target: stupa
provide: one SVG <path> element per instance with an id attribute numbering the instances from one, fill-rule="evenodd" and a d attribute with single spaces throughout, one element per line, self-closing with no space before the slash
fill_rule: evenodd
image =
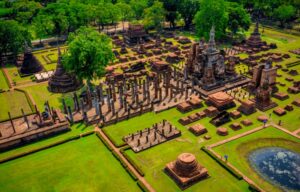
<path id="1" fill-rule="evenodd" d="M 32 53 L 32 50 L 27 46 L 26 45 L 25 50 L 24 57 L 22 65 L 20 69 L 20 73 L 23 75 L 30 75 L 41 71 L 43 68 L 42 66 Z"/>
<path id="2" fill-rule="evenodd" d="M 215 41 L 215 30 L 213 26 L 210 32 L 210 37 L 209 41 L 206 45 L 204 39 L 200 40 L 199 44 L 194 43 L 190 51 L 185 68 L 186 73 L 188 77 L 192 80 L 194 85 L 198 86 L 202 89 L 198 91 L 202 94 L 201 90 L 210 91 L 211 91 L 224 86 L 226 84 L 239 81 L 242 82 L 245 78 L 239 75 L 233 70 L 233 66 L 226 66 L 224 56 L 225 58 L 225 52 L 217 49 Z"/>
<path id="3" fill-rule="evenodd" d="M 259 23 L 257 20 L 254 31 L 253 32 L 247 40 L 246 43 L 249 47 L 254 48 L 261 48 L 259 47 L 263 46 L 267 44 L 261 40 L 261 36 L 259 30 Z"/>
<path id="4" fill-rule="evenodd" d="M 57 66 L 55 72 L 48 82 L 48 88 L 50 92 L 58 93 L 62 93 L 71 92 L 77 90 L 82 84 L 74 75 L 67 72 L 65 70 L 61 62 L 61 52 L 59 47 L 58 49 L 58 57 Z"/>
<path id="5" fill-rule="evenodd" d="M 177 160 L 171 162 L 166 165 L 165 170 L 168 175 L 176 182 L 181 189 L 184 189 L 188 187 L 202 179 L 208 177 L 208 173 L 207 169 L 200 165 L 197 161 L 194 155 L 189 153 L 183 153 L 178 156 Z"/>

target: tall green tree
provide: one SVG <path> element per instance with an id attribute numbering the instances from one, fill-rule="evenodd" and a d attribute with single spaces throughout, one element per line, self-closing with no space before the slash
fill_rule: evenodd
<path id="1" fill-rule="evenodd" d="M 105 68 L 108 64 L 114 60 L 114 55 L 112 49 L 112 45 L 111 40 L 106 34 L 99 33 L 92 28 L 80 27 L 75 33 L 71 33 L 68 39 L 68 49 L 67 53 L 63 57 L 63 64 L 67 71 L 74 73 L 81 80 L 86 79 L 89 85 L 91 84 L 91 80 L 101 77 L 105 74 Z"/>
<path id="2" fill-rule="evenodd" d="M 46 37 L 48 35 L 52 35 L 53 33 L 54 28 L 54 24 L 50 16 L 40 14 L 36 17 L 34 18 L 33 23 L 35 29 L 36 35 L 40 40 L 40 44 L 42 44 L 42 38 Z"/>
<path id="3" fill-rule="evenodd" d="M 276 9 L 274 15 L 275 13 L 275 17 L 280 21 L 282 27 L 284 27 L 285 23 L 295 16 L 296 12 L 296 9 L 291 5 L 282 5 L 280 6 Z"/>
<path id="4" fill-rule="evenodd" d="M 251 24 L 251 19 L 249 13 L 240 5 L 238 3 L 232 2 L 233 3 L 228 3 L 227 9 L 228 15 L 228 29 L 235 35 L 239 30 L 243 30 L 247 31 L 249 28 Z"/>
<path id="5" fill-rule="evenodd" d="M 189 29 L 197 12 L 198 10 L 199 12 L 200 5 L 200 1 L 198 0 L 180 0 L 179 6 L 178 10 L 180 14 L 184 21 L 185 25 L 185 29 Z"/>
<path id="6" fill-rule="evenodd" d="M 227 14 L 224 0 L 213 0 L 215 1 L 207 0 L 203 0 L 201 4 L 201 8 L 197 13 L 195 17 L 195 21 L 197 34 L 201 37 L 205 37 L 207 39 L 209 38 L 209 34 L 210 30 L 213 25 L 215 26 L 216 38 L 217 39 L 221 38 L 224 34 L 225 36 L 226 29 L 228 22 L 228 14 Z"/>
<path id="7" fill-rule="evenodd" d="M 146 29 L 150 29 L 153 28 L 157 30 L 160 33 L 163 28 L 164 21 L 165 17 L 165 11 L 161 2 L 157 1 L 155 1 L 153 5 L 145 10 L 144 14 L 144 18 L 143 22 Z"/>
<path id="8" fill-rule="evenodd" d="M 164 8 L 166 11 L 166 22 L 167 20 L 170 24 L 170 27 L 176 27 L 176 23 L 175 22 L 178 16 L 178 9 L 180 1 L 181 0 L 161 0 L 163 3 Z"/>
<path id="9" fill-rule="evenodd" d="M 115 5 L 119 8 L 121 21 L 122 21 L 123 30 L 123 32 L 125 27 L 124 26 L 125 21 L 128 21 L 132 19 L 134 15 L 133 11 L 130 5 L 127 4 L 122 2 L 120 2 Z"/>
<path id="10" fill-rule="evenodd" d="M 134 10 L 135 18 L 136 20 L 140 20 L 142 18 L 144 11 L 148 6 L 148 0 L 130 0 L 130 7 L 131 5 L 133 12 Z"/>
<path id="11" fill-rule="evenodd" d="M 15 21 L 11 20 L 0 20 L 0 64 L 2 64 L 2 56 L 7 53 L 11 53 L 15 59 L 19 53 L 24 51 L 24 46 L 27 45 L 31 46 L 31 38 L 30 34 L 27 29 Z"/>
<path id="12" fill-rule="evenodd" d="M 12 3 L 12 6 L 14 18 L 17 21 L 21 23 L 27 24 L 31 23 L 32 19 L 36 16 L 38 12 L 42 7 L 42 5 L 38 2 L 26 0 L 21 0 L 17 1 L 13 1 Z"/>

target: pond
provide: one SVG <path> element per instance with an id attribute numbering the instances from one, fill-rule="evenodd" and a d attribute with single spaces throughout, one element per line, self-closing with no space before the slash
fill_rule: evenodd
<path id="1" fill-rule="evenodd" d="M 259 174 L 263 178 L 285 191 L 300 191 L 300 154 L 291 151 L 283 148 L 275 147 L 265 147 L 267 148 L 258 149 L 251 152 L 249 156 L 249 160 L 251 165 Z"/>

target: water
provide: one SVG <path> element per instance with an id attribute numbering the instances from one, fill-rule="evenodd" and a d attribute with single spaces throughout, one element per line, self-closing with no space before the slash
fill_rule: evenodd
<path id="1" fill-rule="evenodd" d="M 300 191 L 300 154 L 287 150 L 283 148 L 273 147 L 267 147 L 260 149 L 256 150 L 250 153 L 249 158 L 251 165 L 262 177 L 280 188 L 284 191 Z"/>

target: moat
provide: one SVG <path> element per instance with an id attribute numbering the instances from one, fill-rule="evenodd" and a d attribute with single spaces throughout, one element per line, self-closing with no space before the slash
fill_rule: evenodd
<path id="1" fill-rule="evenodd" d="M 249 160 L 253 168 L 257 171 L 259 175 L 273 184 L 276 185 L 284 191 L 296 191 L 300 190 L 300 154 L 291 151 L 283 148 L 275 147 L 267 147 L 265 148 L 259 149 L 252 152 L 249 156 Z"/>

